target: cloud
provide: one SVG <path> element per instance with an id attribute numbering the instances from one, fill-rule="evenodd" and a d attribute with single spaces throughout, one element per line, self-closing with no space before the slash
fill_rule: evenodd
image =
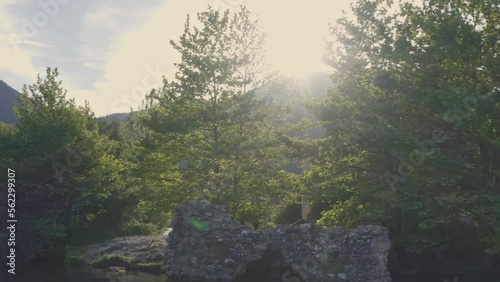
<path id="1" fill-rule="evenodd" d="M 113 48 L 105 63 L 104 80 L 96 84 L 96 94 L 90 99 L 92 107 L 98 115 L 119 111 L 128 111 L 131 107 L 136 108 L 141 105 L 143 98 L 150 90 L 161 86 L 161 74 L 171 78 L 175 71 L 173 63 L 179 60 L 179 56 L 170 45 L 170 40 L 178 38 L 182 33 L 187 14 L 193 14 L 205 8 L 211 1 L 199 1 L 195 4 L 187 1 L 173 0 L 175 1 L 167 1 L 151 10 L 142 24 L 121 35 L 113 44 Z"/>
<path id="2" fill-rule="evenodd" d="M 0 6 L 0 37 L 18 39 L 19 43 L 17 50 L 6 40 L 0 41 L 0 77 L 17 88 L 23 83 L 34 83 L 37 73 L 44 73 L 47 66 L 59 68 L 64 84 L 68 88 L 70 96 L 75 98 L 80 105 L 88 99 L 94 111 L 99 115 L 138 106 L 147 91 L 161 83 L 155 78 L 156 85 L 149 77 L 158 77 L 157 72 L 171 76 L 175 71 L 173 63 L 179 61 L 179 56 L 168 43 L 172 39 L 177 40 L 182 33 L 187 14 L 193 15 L 206 9 L 209 4 L 216 8 L 237 8 L 241 5 L 247 5 L 254 14 L 258 14 L 269 37 L 269 57 L 283 68 L 306 71 L 318 63 L 321 50 L 321 36 L 326 33 L 326 22 L 340 16 L 340 10 L 347 7 L 346 1 L 317 0 L 314 4 L 309 1 L 219 0 L 199 0 L 195 1 L 175 0 L 154 0 L 148 1 L 122 0 L 118 3 L 112 0 L 88 1 L 66 0 L 2 0 Z M 43 26 L 38 26 L 33 36 L 22 36 L 29 22 L 44 11 L 39 2 L 62 1 L 60 5 Z"/>
<path id="3" fill-rule="evenodd" d="M 122 35 L 128 33 L 143 22 L 147 17 L 147 13 L 161 1 L 150 1 L 137 8 L 137 1 L 125 0 L 127 1 L 120 1 L 120 6 L 113 1 L 94 1 L 89 9 L 89 12 L 84 15 L 82 21 L 82 25 L 78 39 L 80 43 L 76 49 L 82 66 L 95 74 L 90 81 L 85 81 L 89 89 L 95 89 L 95 84 L 103 80 L 105 75 L 105 66 L 106 62 L 111 55 Z"/>
<path id="4" fill-rule="evenodd" d="M 30 53 L 23 50 L 16 49 L 15 46 L 20 39 L 16 34 L 11 31 L 15 28 L 9 20 L 9 12 L 12 5 L 23 1 L 9 0 L 5 0 L 0 3 L 0 37 L 6 39 L 0 41 L 0 54 L 1 58 L 0 73 L 5 79 L 10 78 L 14 80 L 13 86 L 20 90 L 22 84 L 21 80 L 35 76 L 37 72 L 31 62 L 31 57 Z"/>

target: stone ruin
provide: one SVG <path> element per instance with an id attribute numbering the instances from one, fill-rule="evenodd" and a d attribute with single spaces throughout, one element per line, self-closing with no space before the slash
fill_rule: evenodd
<path id="1" fill-rule="evenodd" d="M 165 267 L 168 276 L 182 279 L 206 281 L 281 281 L 285 282 L 314 281 L 387 282 L 391 280 L 387 267 L 388 251 L 391 245 L 386 228 L 378 226 L 361 226 L 349 231 L 339 228 L 327 228 L 310 223 L 298 225 L 282 225 L 272 229 L 253 229 L 235 222 L 223 206 L 212 205 L 209 201 L 186 201 L 177 207 L 172 225 L 173 229 L 167 239 L 168 243 L 166 248 Z"/>

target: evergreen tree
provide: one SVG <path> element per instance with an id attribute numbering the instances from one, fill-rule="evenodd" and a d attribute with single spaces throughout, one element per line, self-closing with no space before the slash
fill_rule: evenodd
<path id="1" fill-rule="evenodd" d="M 280 152 L 280 138 L 288 134 L 285 119 L 289 109 L 256 92 L 269 82 L 268 68 L 263 59 L 264 35 L 260 29 L 258 21 L 253 20 L 249 11 L 244 6 L 232 16 L 228 11 L 223 12 L 211 9 L 198 14 L 199 26 L 191 26 L 189 16 L 183 33 L 178 42 L 172 41 L 172 45 L 181 55 L 181 62 L 176 64 L 178 70 L 173 81 L 165 80 L 163 88 L 152 92 L 148 99 L 148 106 L 141 122 L 151 130 L 152 139 L 160 140 L 157 149 L 162 150 L 161 157 L 165 164 L 156 175 L 165 175 L 169 186 L 178 191 L 170 193 L 176 205 L 184 198 L 207 198 L 219 204 L 226 204 L 238 219 L 257 225 L 269 219 L 270 211 L 283 197 L 289 176 L 283 169 L 286 161 Z M 181 171 L 177 164 L 182 160 Z"/>
<path id="2" fill-rule="evenodd" d="M 420 5 L 404 2 L 397 5 L 391 1 L 373 0 L 356 2 L 353 6 L 354 20 L 343 17 L 332 29 L 333 40 L 327 58 L 334 70 L 333 81 L 335 85 L 322 105 L 317 108 L 328 132 L 326 137 L 318 143 L 314 169 L 309 180 L 317 186 L 312 195 L 315 199 L 327 201 L 331 208 L 323 214 L 321 222 L 330 225 L 342 225 L 350 227 L 363 223 L 378 223 L 389 227 L 395 243 L 414 251 L 424 251 L 433 246 L 451 244 L 465 229 L 474 234 L 473 240 L 486 242 L 491 252 L 500 251 L 498 222 L 500 215 L 498 162 L 500 158 L 499 113 L 499 11 L 497 1 L 463 1 L 429 0 Z"/>
<path id="3" fill-rule="evenodd" d="M 101 236 L 117 234 L 124 217 L 127 199 L 124 195 L 121 174 L 124 165 L 110 154 L 116 145 L 106 137 L 99 135 L 97 124 L 89 107 L 77 107 L 73 101 L 66 98 L 66 91 L 62 86 L 62 82 L 57 81 L 58 70 L 48 68 L 45 78 L 39 77 L 34 85 L 25 85 L 19 99 L 19 105 L 16 109 L 16 114 L 19 121 L 13 127 L 6 129 L 2 128 L 2 154 L 1 158 L 16 172 L 17 215 L 19 220 L 18 236 L 21 254 L 25 258 L 43 255 L 66 240 L 87 239 L 95 239 L 94 235 Z"/>

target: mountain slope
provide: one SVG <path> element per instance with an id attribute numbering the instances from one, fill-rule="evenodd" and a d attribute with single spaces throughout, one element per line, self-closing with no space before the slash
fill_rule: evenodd
<path id="1" fill-rule="evenodd" d="M 0 81 L 0 122 L 3 122 L 11 124 L 17 121 L 14 111 L 14 105 L 16 101 L 19 94 L 18 92 L 1 80 Z"/>

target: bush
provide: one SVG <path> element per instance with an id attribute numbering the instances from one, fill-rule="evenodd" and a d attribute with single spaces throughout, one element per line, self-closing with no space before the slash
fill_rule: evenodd
<path id="1" fill-rule="evenodd" d="M 151 223 L 146 223 L 138 221 L 134 219 L 124 225 L 123 231 L 126 236 L 143 235 L 143 236 L 148 235 L 153 235 L 158 233 L 159 232 L 158 228 L 155 224 Z"/>
<path id="2" fill-rule="evenodd" d="M 275 223 L 278 224 L 292 224 L 296 222 L 302 218 L 302 207 L 301 203 L 295 202 L 287 205 L 282 209 L 279 211 L 275 219 Z"/>
<path id="3" fill-rule="evenodd" d="M 19 226 L 17 231 L 18 235 L 17 240 L 23 243 L 19 249 L 19 254 L 22 260 L 30 260 L 38 258 L 55 257 L 62 257 L 63 251 L 61 248 L 66 237 L 64 226 L 58 222 L 58 216 L 48 215 L 38 217 L 24 220 Z"/>

